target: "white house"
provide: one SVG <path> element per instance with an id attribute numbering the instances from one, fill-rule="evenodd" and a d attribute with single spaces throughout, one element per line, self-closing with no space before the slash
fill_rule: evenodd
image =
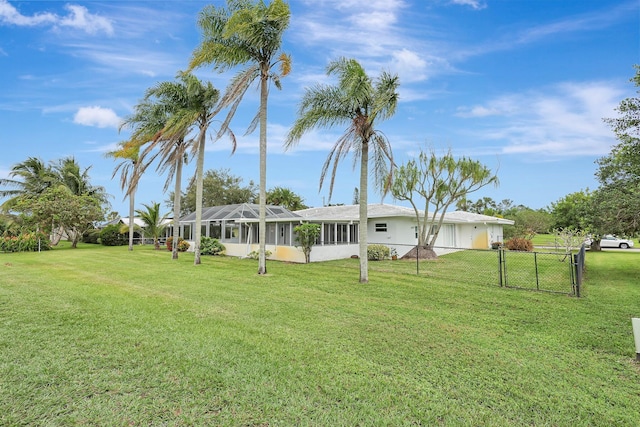
<path id="1" fill-rule="evenodd" d="M 311 252 L 311 262 L 347 258 L 358 254 L 359 205 L 312 208 L 293 212 L 277 206 L 268 206 L 267 211 L 266 249 L 271 252 L 270 259 L 297 262 L 304 262 L 304 253 L 296 246 L 295 226 L 305 222 L 321 224 L 321 234 Z M 258 249 L 258 205 L 242 204 L 207 208 L 203 210 L 202 235 L 217 238 L 225 245 L 227 256 L 245 256 Z M 514 221 L 466 212 L 457 211 L 446 214 L 436 242 L 436 253 L 443 254 L 454 248 L 489 249 L 492 242 L 503 241 L 503 225 L 512 225 Z M 368 244 L 380 243 L 396 249 L 401 257 L 417 244 L 418 231 L 415 213 L 412 208 L 383 204 L 370 204 L 368 208 Z M 187 240 L 191 240 L 195 214 L 180 219 L 181 235 Z"/>

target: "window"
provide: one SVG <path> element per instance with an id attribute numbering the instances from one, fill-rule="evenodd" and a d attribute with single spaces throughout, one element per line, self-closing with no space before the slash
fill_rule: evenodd
<path id="1" fill-rule="evenodd" d="M 358 228 L 358 224 L 350 224 L 349 227 L 350 236 L 351 240 L 350 243 L 358 243 L 358 233 L 359 229 Z"/>
<path id="2" fill-rule="evenodd" d="M 337 242 L 340 243 L 347 243 L 349 242 L 348 235 L 348 224 L 337 224 L 336 228 L 337 230 Z"/>
<path id="3" fill-rule="evenodd" d="M 378 232 L 387 232 L 387 224 L 385 223 L 376 223 L 375 226 L 375 231 Z"/>

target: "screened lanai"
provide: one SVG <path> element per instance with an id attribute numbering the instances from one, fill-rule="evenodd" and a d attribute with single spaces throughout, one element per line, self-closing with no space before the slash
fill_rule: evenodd
<path id="1" fill-rule="evenodd" d="M 295 227 L 304 222 L 314 222 L 321 225 L 321 231 L 313 257 L 321 259 L 345 258 L 357 253 L 358 232 L 357 221 L 340 219 L 335 220 L 327 219 L 315 220 L 309 217 L 304 217 L 279 206 L 267 205 L 266 210 L 266 242 L 271 259 L 299 262 L 304 262 L 304 254 L 297 246 Z M 258 249 L 259 239 L 259 204 L 236 204 L 231 205 L 211 207 L 203 209 L 201 235 L 217 239 L 225 245 L 227 255 L 238 256 L 245 256 Z M 195 212 L 180 219 L 180 236 L 191 243 L 194 239 Z M 322 256 L 322 250 L 328 253 Z"/>
<path id="2" fill-rule="evenodd" d="M 201 224 L 202 228 L 201 235 L 218 239 L 223 243 L 253 243 L 258 241 L 258 231 L 256 223 L 251 224 L 246 221 L 259 219 L 259 205 L 246 203 L 211 207 L 203 209 Z M 296 222 L 300 216 L 282 207 L 267 205 L 266 210 L 266 218 L 269 223 L 267 230 L 267 244 L 281 244 L 290 245 L 293 240 L 291 222 Z M 194 236 L 193 228 L 195 224 L 195 212 L 180 219 L 180 235 L 186 240 L 193 240 Z M 276 227 L 276 219 L 282 219 L 283 223 Z"/>

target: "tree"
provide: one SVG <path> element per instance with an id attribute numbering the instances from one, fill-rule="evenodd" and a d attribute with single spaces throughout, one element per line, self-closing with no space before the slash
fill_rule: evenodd
<path id="1" fill-rule="evenodd" d="M 12 167 L 7 179 L 0 179 L 0 184 L 6 188 L 0 192 L 0 198 L 9 197 L 3 204 L 2 209 L 6 212 L 10 211 L 12 206 L 18 201 L 21 196 L 40 194 L 59 181 L 59 178 L 51 166 L 45 164 L 41 159 L 34 157 L 29 157 L 23 162 L 18 163 Z"/>
<path id="2" fill-rule="evenodd" d="M 427 153 L 421 150 L 417 160 L 411 160 L 397 169 L 391 188 L 392 196 L 398 200 L 409 202 L 414 210 L 419 229 L 416 256 L 436 257 L 433 248 L 448 208 L 471 193 L 491 184 L 498 186 L 498 178 L 485 166 L 479 162 L 466 157 L 455 159 L 450 150 L 443 157 L 438 157 L 434 151 Z M 424 208 L 422 216 L 418 204 L 420 199 Z"/>
<path id="3" fill-rule="evenodd" d="M 346 130 L 333 146 L 323 166 L 320 179 L 320 189 L 331 166 L 331 176 L 329 188 L 329 201 L 332 194 L 338 164 L 351 152 L 354 157 L 354 166 L 360 159 L 359 241 L 360 283 L 368 283 L 367 235 L 368 215 L 368 185 L 370 150 L 375 181 L 381 190 L 385 192 L 388 187 L 393 161 L 391 147 L 385 135 L 376 128 L 379 123 L 393 116 L 397 107 L 399 81 L 397 76 L 384 72 L 375 80 L 371 79 L 360 64 L 354 59 L 342 58 L 328 64 L 327 75 L 337 77 L 338 81 L 336 85 L 318 85 L 306 90 L 300 105 L 297 118 L 288 135 L 285 147 L 289 149 L 298 143 L 303 134 L 313 129 L 338 126 L 347 126 Z"/>
<path id="4" fill-rule="evenodd" d="M 274 0 L 267 5 L 262 0 L 254 2 L 247 0 L 227 0 L 227 8 L 210 5 L 204 8 L 197 23 L 203 32 L 203 40 L 193 53 L 189 68 L 191 69 L 209 64 L 213 65 L 214 70 L 222 72 L 241 65 L 249 64 L 245 69 L 239 72 L 228 87 L 220 103 L 222 108 L 231 107 L 223 126 L 228 125 L 247 90 L 257 78 L 260 83 L 260 105 L 258 114 L 251 123 L 246 133 L 252 132 L 259 122 L 260 133 L 259 232 L 259 259 L 258 274 L 266 274 L 266 170 L 268 85 L 271 80 L 277 88 L 281 88 L 280 79 L 289 73 L 291 61 L 289 56 L 280 52 L 283 35 L 289 24 L 290 12 L 288 4 L 282 0 Z M 280 71 L 273 72 L 277 65 Z"/>
<path id="5" fill-rule="evenodd" d="M 535 210 L 521 205 L 516 208 L 511 208 L 506 211 L 503 217 L 515 221 L 514 226 L 504 225 L 504 239 L 515 237 L 526 237 L 541 233 L 547 233 L 552 229 L 553 221 L 551 214 L 544 209 Z"/>
<path id="6" fill-rule="evenodd" d="M 72 248 L 76 248 L 80 239 L 85 232 L 93 228 L 96 222 L 104 219 L 104 212 L 100 200 L 93 195 L 83 194 L 74 194 L 71 189 L 63 185 L 58 185 L 45 190 L 39 194 L 31 194 L 20 198 L 14 207 L 17 212 L 21 212 L 22 216 L 35 228 L 45 231 L 52 231 L 52 224 L 55 224 L 65 230 L 72 244 Z"/>
<path id="7" fill-rule="evenodd" d="M 600 182 L 600 186 L 593 194 L 594 209 L 598 212 L 597 218 L 600 222 L 601 230 L 607 233 L 617 233 L 625 235 L 633 235 L 640 231 L 640 221 L 638 215 L 640 204 L 640 97 L 631 97 L 622 100 L 616 110 L 620 115 L 616 118 L 605 118 L 604 121 L 609 124 L 619 142 L 612 149 L 609 155 L 598 160 L 599 167 L 596 176 Z M 635 75 L 631 80 L 636 87 L 640 87 L 640 65 L 635 65 Z"/>
<path id="8" fill-rule="evenodd" d="M 300 245 L 302 249 L 305 256 L 305 262 L 308 263 L 310 262 L 310 254 L 313 246 L 316 242 L 321 232 L 321 228 L 320 224 L 310 223 L 305 223 L 294 227 L 294 231 L 296 234 L 296 240 Z"/>
<path id="9" fill-rule="evenodd" d="M 281 206 L 291 211 L 306 209 L 309 207 L 304 204 L 304 199 L 290 189 L 285 187 L 281 187 L 277 186 L 269 190 L 266 195 L 267 204 Z"/>
<path id="10" fill-rule="evenodd" d="M 203 180 L 203 206 L 219 206 L 232 204 L 249 203 L 255 202 L 257 191 L 255 184 L 251 180 L 247 186 L 243 186 L 241 177 L 231 174 L 230 169 L 221 169 L 219 170 L 209 170 L 204 173 Z M 182 215 L 186 215 L 195 211 L 196 203 L 196 189 L 195 180 L 191 179 L 185 192 L 182 197 Z"/>
<path id="11" fill-rule="evenodd" d="M 566 195 L 557 201 L 550 204 L 550 212 L 553 220 L 552 229 L 564 229 L 587 230 L 591 228 L 591 218 L 593 215 L 593 194 L 587 189 Z"/>
<path id="12" fill-rule="evenodd" d="M 114 169 L 112 176 L 112 180 L 119 171 L 121 175 L 120 185 L 122 190 L 127 190 L 125 195 L 129 200 L 129 237 L 128 250 L 133 251 L 134 222 L 133 219 L 135 211 L 135 194 L 139 178 L 144 170 L 144 165 L 140 160 L 140 146 L 136 144 L 121 142 L 118 149 L 107 153 L 106 155 L 115 159 L 121 159 Z"/>
<path id="13" fill-rule="evenodd" d="M 145 210 L 136 210 L 136 213 L 144 224 L 142 232 L 146 236 L 152 237 L 154 242 L 154 246 L 156 250 L 160 249 L 159 239 L 165 231 L 167 227 L 166 220 L 167 215 L 160 215 L 160 203 L 152 203 L 151 205 L 143 204 Z"/>
<path id="14" fill-rule="evenodd" d="M 181 73 L 177 82 L 162 82 L 146 91 L 144 99 L 135 107 L 135 113 L 124 122 L 135 128 L 131 142 L 144 145 L 149 142 L 142 152 L 143 156 L 156 152 L 148 162 L 159 156 L 158 172 L 163 173 L 168 171 L 164 188 L 165 192 L 173 180 L 175 189 L 172 194 L 173 218 L 173 232 L 172 259 L 178 259 L 179 218 L 181 213 L 181 186 L 183 165 L 189 160 L 187 151 L 190 147 L 198 153 L 198 159 L 202 161 L 194 176 L 195 182 L 202 179 L 202 171 L 204 147 L 201 143 L 206 132 L 200 130 L 198 142 L 186 138 L 196 119 L 193 114 L 206 117 L 207 113 L 202 111 L 212 108 L 209 96 L 217 97 L 217 92 L 209 85 L 203 85 L 191 75 Z M 218 109 L 208 112 L 209 119 L 212 119 Z M 207 124 L 206 119 L 199 117 L 200 125 Z M 234 150 L 236 140 L 230 132 Z M 220 135 L 229 129 L 220 129 Z M 195 200 L 193 210 L 197 210 Z"/>
<path id="15" fill-rule="evenodd" d="M 169 168 L 169 176 L 165 185 L 166 189 L 174 173 L 178 184 L 181 176 L 182 165 L 185 160 L 185 150 L 191 146 L 191 154 L 197 157 L 195 174 L 196 192 L 195 210 L 196 214 L 194 252 L 194 265 L 200 264 L 200 248 L 202 205 L 202 185 L 206 139 L 207 132 L 215 116 L 221 110 L 218 104 L 219 92 L 210 82 L 204 83 L 192 74 L 181 72 L 178 76 L 178 82 L 162 82 L 146 92 L 145 100 L 138 106 L 138 113 L 130 122 L 141 125 L 139 130 L 133 134 L 137 140 L 146 143 L 155 131 L 150 143 L 143 152 L 144 156 L 159 146 L 161 159 L 159 170 L 163 171 Z M 233 147 L 235 151 L 235 138 L 227 126 L 223 125 L 216 136 L 220 137 L 226 133 L 231 136 Z M 184 138 L 193 132 L 198 135 L 187 143 Z M 180 204 L 180 200 L 174 200 L 174 208 Z M 177 252 L 173 252 L 173 258 L 177 258 Z M 176 191 L 173 195 L 177 197 L 180 193 Z M 177 233 L 174 232 L 174 241 L 177 237 Z M 177 247 L 177 241 L 175 241 L 173 247 Z"/>
<path id="16" fill-rule="evenodd" d="M 630 97 L 621 101 L 616 111 L 620 114 L 617 118 L 607 118 L 603 119 L 612 129 L 619 142 L 612 150 L 609 155 L 599 160 L 599 169 L 596 175 L 602 184 L 609 184 L 616 181 L 633 181 L 636 185 L 640 179 L 640 97 Z M 640 87 L 640 65 L 634 65 L 636 73 L 631 79 L 636 87 Z M 636 92 L 640 94 L 640 89 Z"/>
<path id="17" fill-rule="evenodd" d="M 42 219 L 42 215 L 35 218 L 28 218 L 29 213 L 33 211 L 38 212 L 43 210 L 42 206 L 34 206 L 33 209 L 29 208 L 29 203 L 39 203 L 40 198 L 47 199 L 44 195 L 52 190 L 57 190 L 62 187 L 75 196 L 81 196 L 94 199 L 97 204 L 106 210 L 109 208 L 108 195 L 103 187 L 90 184 L 89 168 L 81 169 L 80 165 L 71 157 L 63 158 L 45 165 L 43 161 L 37 158 L 31 157 L 25 161 L 15 165 L 9 175 L 9 179 L 0 180 L 0 183 L 8 188 L 0 193 L 0 195 L 10 197 L 1 207 L 7 212 L 11 211 L 22 212 L 22 219 L 26 224 L 31 223 L 36 227 L 43 226 L 38 221 Z M 81 236 L 75 236 L 75 227 L 64 229 L 65 223 L 56 223 L 59 231 L 53 235 L 59 238 L 65 230 L 72 240 Z M 81 204 L 85 202 L 71 199 L 70 203 Z M 41 229 L 51 229 L 53 224 L 47 224 L 47 227 Z M 49 218 L 54 220 L 62 215 Z M 53 244 L 57 244 L 58 240 L 54 239 Z"/>

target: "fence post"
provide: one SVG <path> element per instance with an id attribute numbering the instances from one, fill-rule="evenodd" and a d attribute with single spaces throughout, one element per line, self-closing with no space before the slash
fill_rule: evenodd
<path id="1" fill-rule="evenodd" d="M 503 287 L 503 273 L 502 275 L 503 253 L 502 255 L 503 250 L 500 246 L 497 251 L 498 253 L 498 273 L 499 283 L 500 287 Z"/>

